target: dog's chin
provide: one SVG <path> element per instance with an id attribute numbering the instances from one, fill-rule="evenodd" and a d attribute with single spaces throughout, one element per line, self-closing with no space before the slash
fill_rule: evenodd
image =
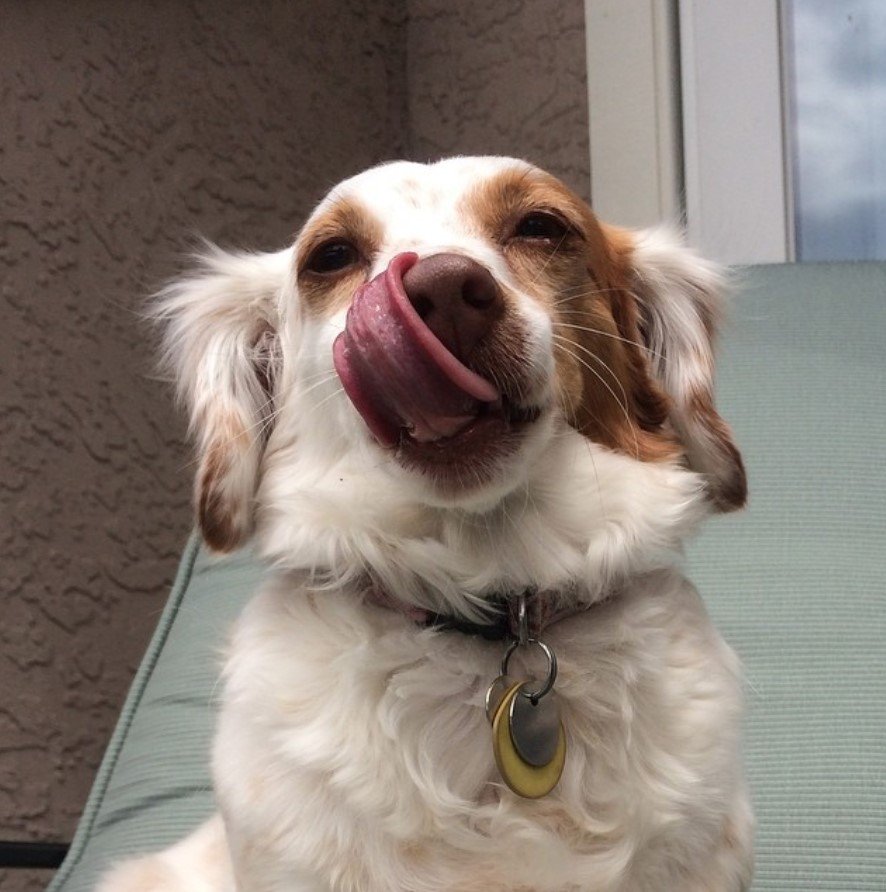
<path id="1" fill-rule="evenodd" d="M 487 407 L 453 435 L 431 440 L 417 440 L 405 429 L 401 430 L 397 447 L 387 451 L 394 461 L 426 494 L 429 501 L 442 506 L 457 506 L 474 509 L 487 507 L 519 484 L 522 478 L 517 469 L 526 465 L 524 458 L 541 439 L 548 428 L 546 411 L 540 407 L 517 408 L 505 398 L 495 405 Z"/>

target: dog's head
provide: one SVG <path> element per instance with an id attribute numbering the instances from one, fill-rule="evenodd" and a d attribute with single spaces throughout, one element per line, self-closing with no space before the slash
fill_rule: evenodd
<path id="1" fill-rule="evenodd" d="M 384 535 L 441 536 L 423 527 L 414 506 L 440 511 L 487 512 L 538 477 L 550 493 L 552 464 L 570 462 L 562 443 L 581 443 L 599 479 L 599 462 L 615 454 L 625 475 L 655 467 L 696 471 L 710 505 L 726 511 L 744 504 L 745 472 L 728 428 L 714 408 L 712 343 L 718 320 L 721 282 L 716 271 L 664 232 L 630 232 L 601 225 L 588 207 L 557 179 L 522 161 L 500 158 L 457 158 L 428 165 L 398 162 L 370 170 L 335 187 L 309 218 L 291 248 L 271 256 L 210 252 L 195 275 L 168 288 L 158 307 L 168 324 L 167 347 L 198 438 L 197 506 L 202 533 L 213 548 L 225 552 L 243 543 L 257 519 L 269 538 L 291 542 L 280 528 L 301 523 L 346 528 L 361 511 L 384 505 L 392 525 Z M 583 469 L 561 467 L 564 477 Z"/>

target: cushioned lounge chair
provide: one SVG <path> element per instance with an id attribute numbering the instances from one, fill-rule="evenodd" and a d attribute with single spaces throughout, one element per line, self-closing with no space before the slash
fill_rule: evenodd
<path id="1" fill-rule="evenodd" d="M 720 406 L 735 429 L 750 471 L 751 500 L 748 512 L 713 520 L 689 551 L 690 574 L 706 597 L 718 625 L 743 658 L 747 672 L 746 762 L 759 822 L 755 890 L 777 892 L 886 890 L 886 264 L 804 264 L 748 268 L 722 348 Z M 218 655 L 227 628 L 262 575 L 248 552 L 221 561 L 206 555 L 195 538 L 188 543 L 171 597 L 131 690 L 67 858 L 49 892 L 88 892 L 110 860 L 169 845 L 206 817 L 214 807 L 206 761 L 217 699 Z"/>

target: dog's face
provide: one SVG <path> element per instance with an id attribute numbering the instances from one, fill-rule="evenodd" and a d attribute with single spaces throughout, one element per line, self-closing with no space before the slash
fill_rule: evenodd
<path id="1" fill-rule="evenodd" d="M 627 343 L 632 319 L 615 320 L 626 311 L 613 296 L 626 290 L 617 268 L 616 244 L 606 237 L 588 209 L 554 178 L 524 164 L 496 159 L 455 159 L 435 165 L 395 164 L 372 170 L 339 186 L 306 224 L 296 244 L 297 292 L 313 332 L 307 340 L 320 349 L 306 375 L 320 374 L 332 356 L 342 387 L 362 420 L 352 434 L 373 439 L 395 463 L 420 479 L 432 498 L 464 501 L 517 478 L 522 454 L 551 432 L 550 418 L 558 414 L 595 441 L 648 458 L 676 453 L 676 442 L 662 431 L 663 404 L 634 356 L 641 346 Z"/>
<path id="2" fill-rule="evenodd" d="M 573 437 L 637 463 L 687 466 L 704 475 L 710 501 L 724 511 L 744 503 L 745 483 L 740 458 L 712 401 L 712 340 L 717 317 L 719 280 L 710 267 L 663 234 L 633 233 L 601 226 L 587 206 L 555 178 L 521 161 L 499 158 L 457 158 L 430 165 L 395 163 L 370 170 L 337 186 L 311 215 L 290 251 L 264 256 L 210 255 L 200 276 L 170 287 L 160 313 L 171 318 L 169 345 L 200 439 L 202 461 L 197 494 L 202 529 L 210 544 L 223 551 L 238 545 L 251 528 L 256 509 L 279 518 L 292 487 L 316 485 L 324 492 L 360 477 L 360 486 L 380 493 L 393 488 L 413 502 L 483 511 L 526 482 L 559 438 Z"/>
<path id="3" fill-rule="evenodd" d="M 431 167 L 402 163 L 372 170 L 340 186 L 307 224 L 297 243 L 298 290 L 310 313 L 336 334 L 332 354 L 339 380 L 362 421 L 355 435 L 371 437 L 392 460 L 427 487 L 430 497 L 459 501 L 495 484 L 532 440 L 553 405 L 556 380 L 552 362 L 550 312 L 556 292 L 553 258 L 578 260 L 579 240 L 567 192 L 523 169 L 488 160 L 458 160 Z M 560 264 L 560 277 L 570 275 Z"/>

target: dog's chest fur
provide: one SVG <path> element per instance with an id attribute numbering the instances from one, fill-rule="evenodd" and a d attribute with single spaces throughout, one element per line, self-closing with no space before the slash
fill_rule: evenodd
<path id="1" fill-rule="evenodd" d="M 452 633 L 417 630 L 405 617 L 380 609 L 360 609 L 351 593 L 313 595 L 297 577 L 277 580 L 250 607 L 238 626 L 227 668 L 224 708 L 215 754 L 215 774 L 223 811 L 233 814 L 250 842 L 239 856 L 256 875 L 285 864 L 334 876 L 336 888 L 364 888 L 370 880 L 390 889 L 614 889 L 628 873 L 641 882 L 646 860 L 660 872 L 659 853 L 677 844 L 683 857 L 715 846 L 722 824 L 703 791 L 727 790 L 735 784 L 734 739 L 721 735 L 722 727 L 733 727 L 741 704 L 736 661 L 708 621 L 695 591 L 674 572 L 654 572 L 638 579 L 616 599 L 599 605 L 547 636 L 561 658 L 559 692 L 569 741 L 569 757 L 561 785 L 542 802 L 500 796 L 482 695 L 497 671 L 500 646 Z"/>

